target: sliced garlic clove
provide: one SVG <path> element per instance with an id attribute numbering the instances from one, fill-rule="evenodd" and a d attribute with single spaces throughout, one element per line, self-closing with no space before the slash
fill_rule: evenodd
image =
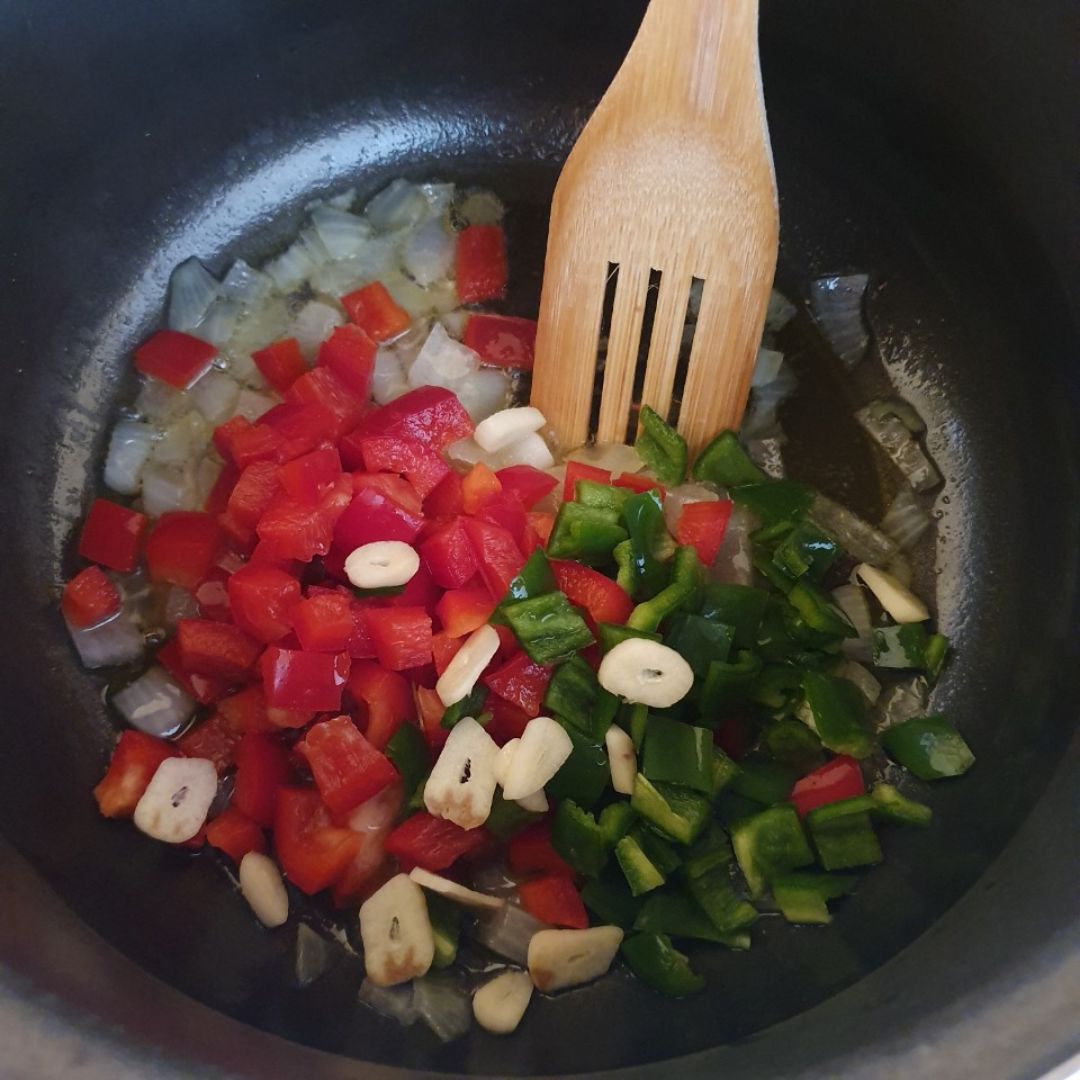
<path id="1" fill-rule="evenodd" d="M 567 732 L 553 718 L 540 716 L 530 720 L 510 761 L 503 786 L 503 794 L 506 799 L 515 800 L 528 797 L 541 790 L 554 776 L 570 755 L 574 746 Z"/>
<path id="2" fill-rule="evenodd" d="M 402 541 L 389 540 L 369 543 L 353 550 L 345 559 L 344 567 L 346 575 L 353 586 L 363 589 L 393 588 L 407 584 L 418 571 L 420 563 L 419 555 L 410 545 Z"/>
<path id="3" fill-rule="evenodd" d="M 543 992 L 550 992 L 584 984 L 601 976 L 607 972 L 622 942 L 624 932 L 616 926 L 601 926 L 583 930 L 545 930 L 537 932 L 530 940 L 528 952 L 528 970 L 534 986 Z"/>
<path id="4" fill-rule="evenodd" d="M 167 843 L 183 843 L 193 838 L 204 824 L 211 804 L 217 792 L 218 776 L 214 764 L 206 759 L 177 757 L 165 759 L 159 766 L 135 808 L 134 823 L 144 834 Z"/>
<path id="5" fill-rule="evenodd" d="M 471 692 L 480 676 L 497 652 L 500 642 L 498 634 L 494 627 L 486 624 L 473 632 L 453 657 L 436 683 L 436 691 L 443 705 L 448 707 L 463 699 Z"/>
<path id="6" fill-rule="evenodd" d="M 644 638 L 629 638 L 614 646 L 602 659 L 598 673 L 598 680 L 605 689 L 632 703 L 644 704 L 652 708 L 667 708 L 682 700 L 692 688 L 694 677 L 692 669 L 679 653 L 667 646 Z"/>
<path id="7" fill-rule="evenodd" d="M 898 623 L 915 623 L 927 620 L 930 616 L 927 606 L 895 577 L 885 571 L 866 563 L 861 563 L 855 569 L 855 573 L 871 591 L 887 614 Z"/>
<path id="8" fill-rule="evenodd" d="M 477 424 L 473 436 L 478 445 L 489 453 L 498 451 L 540 430 L 546 422 L 544 415 L 536 407 L 526 406 L 505 409 L 491 415 Z"/>
<path id="9" fill-rule="evenodd" d="M 239 883 L 242 894 L 261 923 L 268 928 L 280 927 L 287 921 L 289 912 L 288 896 L 281 872 L 275 862 L 265 854 L 249 850 L 243 857 L 239 867 Z"/>
<path id="10" fill-rule="evenodd" d="M 503 745 L 499 750 L 494 762 L 494 772 L 496 783 L 500 786 L 504 785 L 513 756 L 521 742 L 520 738 L 513 738 Z"/>
<path id="11" fill-rule="evenodd" d="M 442 876 L 435 874 L 420 867 L 416 867 L 410 873 L 410 878 L 420 886 L 464 906 L 479 910 L 495 911 L 502 907 L 505 902 L 502 898 L 488 895 L 469 888 Z"/>
<path id="12" fill-rule="evenodd" d="M 542 789 L 530 795 L 517 799 L 516 802 L 521 808 L 531 813 L 545 813 L 549 810 L 550 806 L 545 793 Z"/>
<path id="13" fill-rule="evenodd" d="M 617 793 L 632 795 L 634 790 L 634 784 L 638 769 L 636 753 L 632 739 L 623 729 L 613 724 L 608 729 L 605 735 L 605 745 L 607 752 L 613 787 Z"/>
<path id="14" fill-rule="evenodd" d="M 498 458 L 503 467 L 514 465 L 527 465 L 540 469 L 548 469 L 554 465 L 555 460 L 550 448 L 539 432 L 533 432 L 503 448 L 499 453 Z"/>
<path id="15" fill-rule="evenodd" d="M 489 1032 L 497 1034 L 509 1034 L 516 1030 L 530 1002 L 533 991 L 533 984 L 528 973 L 517 971 L 505 971 L 489 981 L 477 990 L 473 997 L 473 1012 L 478 1024 Z"/>
<path id="16" fill-rule="evenodd" d="M 485 822 L 490 814 L 495 788 L 494 763 L 499 748 L 479 723 L 467 716 L 454 726 L 424 787 L 424 804 L 431 814 L 451 821 L 465 829 L 477 828 Z"/>
<path id="17" fill-rule="evenodd" d="M 394 986 L 427 973 L 434 957 L 434 937 L 422 889 L 407 875 L 402 873 L 395 876 L 364 902 L 359 911 L 360 928 L 367 976 L 376 986 Z"/>

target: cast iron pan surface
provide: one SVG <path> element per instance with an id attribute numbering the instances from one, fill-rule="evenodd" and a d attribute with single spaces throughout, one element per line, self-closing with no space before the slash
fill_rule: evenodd
<path id="1" fill-rule="evenodd" d="M 954 5 L 936 30 L 972 47 L 1002 82 L 990 88 L 945 66 L 949 50 L 908 24 L 938 18 L 932 4 L 897 5 L 873 19 L 852 2 L 766 4 L 763 20 L 765 78 L 783 221 L 780 284 L 795 295 L 820 274 L 870 269 L 875 285 L 869 311 L 880 365 L 859 374 L 863 390 L 882 387 L 885 372 L 928 421 L 928 445 L 945 475 L 937 549 L 918 571 L 957 650 L 933 702 L 962 729 L 980 760 L 966 779 L 926 789 L 936 815 L 931 831 L 889 831 L 886 856 L 828 929 L 795 931 L 766 918 L 749 953 L 702 952 L 710 992 L 673 1004 L 622 974 L 534 1006 L 512 1040 L 477 1033 L 444 1047 L 419 1027 L 404 1031 L 356 1004 L 362 965 L 347 956 L 311 989 L 293 988 L 293 931 L 263 932 L 210 856 L 186 857 L 98 817 L 89 798 L 116 735 L 96 678 L 80 671 L 58 617 L 56 585 L 74 570 L 72 535 L 97 483 L 110 419 L 133 390 L 129 350 L 158 323 L 171 267 L 193 253 L 218 272 L 233 258 L 264 259 L 295 232 L 307 200 L 355 184 L 370 194 L 395 175 L 488 184 L 509 201 L 513 312 L 535 313 L 548 200 L 562 158 L 633 36 L 642 3 L 206 3 L 77 5 L 44 0 L 0 7 L 4 52 L 1 324 L 7 353 L 0 375 L 4 568 L 0 828 L 21 855 L 8 851 L 1 958 L 32 981 L 8 981 L 8 1017 L 24 1016 L 26 1053 L 55 1020 L 25 1010 L 35 982 L 121 1026 L 79 1066 L 93 1071 L 110 1054 L 163 1054 L 151 1068 L 260 1074 L 351 1075 L 350 1060 L 452 1072 L 567 1075 L 687 1056 L 685 1074 L 775 1075 L 915 1065 L 918 1052 L 954 1024 L 950 1076 L 991 1060 L 1027 1076 L 1075 1050 L 1076 956 L 1076 749 L 1067 752 L 1080 696 L 1076 614 L 1078 373 L 1062 261 L 1068 175 L 1054 155 L 1055 115 L 1069 132 L 1060 69 L 1029 68 L 1040 48 L 1059 48 L 1053 4 L 1042 5 L 1042 37 L 1008 36 L 1007 5 Z M 867 504 L 866 448 L 850 435 L 851 468 L 812 478 L 828 493 Z M 984 111 L 1022 73 L 1030 110 L 1002 107 L 991 139 Z M 1025 209 L 1009 145 L 1027 150 L 1026 177 L 1044 196 Z M 265 1031 L 339 1056 L 315 1055 L 212 1016 L 190 999 Z M 1031 992 L 1030 1013 L 985 1019 L 1019 991 Z M 87 932 L 88 928 L 187 998 L 147 979 Z M 0 1059 L 21 1060 L 0 1011 Z M 59 1075 L 47 1054 L 34 1069 L 24 1075 Z M 815 353 L 812 331 L 805 329 L 794 350 Z M 1030 814 L 1021 838 L 998 858 Z"/>

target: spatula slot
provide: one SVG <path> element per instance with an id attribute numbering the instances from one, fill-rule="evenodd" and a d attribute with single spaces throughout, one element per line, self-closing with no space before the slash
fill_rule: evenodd
<path id="1" fill-rule="evenodd" d="M 694 317 L 695 297 L 700 298 L 704 284 L 703 279 L 692 277 L 683 322 L 683 332 L 673 382 L 671 403 L 666 418 L 670 425 L 677 428 L 682 408 L 687 375 L 696 329 L 696 318 Z"/>

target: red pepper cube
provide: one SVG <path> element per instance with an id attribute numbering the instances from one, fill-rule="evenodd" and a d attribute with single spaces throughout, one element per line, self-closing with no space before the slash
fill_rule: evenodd
<path id="1" fill-rule="evenodd" d="M 423 505 L 423 511 L 429 518 L 446 518 L 458 516 L 462 511 L 462 476 L 452 470 L 425 499 Z"/>
<path id="2" fill-rule="evenodd" d="M 368 490 L 373 490 L 386 496 L 415 516 L 424 517 L 423 501 L 414 487 L 406 478 L 390 473 L 355 472 L 351 474 L 354 493 L 359 494 Z"/>
<path id="3" fill-rule="evenodd" d="M 475 313 L 470 316 L 465 326 L 462 342 L 478 354 L 484 364 L 510 369 L 529 370 L 533 368 L 537 325 L 536 320 L 485 313 Z"/>
<path id="4" fill-rule="evenodd" d="M 325 492 L 327 486 L 335 481 L 342 473 L 341 461 L 337 450 L 333 448 L 322 448 L 297 458 L 277 468 L 277 479 L 282 489 L 294 499 L 308 503 L 316 503 Z"/>
<path id="5" fill-rule="evenodd" d="M 279 790 L 273 825 L 275 851 L 285 876 L 302 891 L 310 895 L 328 887 L 346 872 L 360 850 L 362 835 L 350 829 L 334 825 L 328 809 L 323 803 L 317 791 L 286 786 Z"/>
<path id="6" fill-rule="evenodd" d="M 639 494 L 654 490 L 658 492 L 662 500 L 666 494 L 666 489 L 655 480 L 645 475 L 627 473 L 623 473 L 611 480 L 613 486 L 624 488 Z"/>
<path id="7" fill-rule="evenodd" d="M 488 845 L 488 835 L 483 828 L 465 830 L 451 821 L 435 817 L 425 812 L 420 812 L 413 815 L 391 832 L 386 841 L 386 851 L 408 869 L 418 866 L 433 872 L 447 869 L 459 859 L 475 852 Z"/>
<path id="8" fill-rule="evenodd" d="M 315 444 L 330 435 L 336 439 L 355 426 L 368 410 L 367 397 L 359 395 L 341 380 L 333 370 L 327 367 L 316 367 L 296 380 L 285 394 L 286 403 L 305 405 L 318 405 L 333 418 L 329 431 L 324 426 L 318 439 L 297 452 L 302 453 L 313 448 Z"/>
<path id="9" fill-rule="evenodd" d="M 680 545 L 693 546 L 704 566 L 711 566 L 719 552 L 733 508 L 731 499 L 685 504 L 675 527 L 675 537 Z"/>
<path id="10" fill-rule="evenodd" d="M 492 596 L 501 599 L 506 593 L 512 580 L 524 565 L 525 557 L 515 539 L 507 530 L 491 523 L 472 519 L 463 519 L 464 528 L 473 545 L 480 574 Z"/>
<path id="11" fill-rule="evenodd" d="M 230 681 L 218 677 L 199 674 L 187 671 L 183 665 L 178 637 L 174 636 L 158 649 L 155 659 L 182 687 L 186 692 L 200 704 L 205 705 L 215 704 L 226 693 L 230 686 Z"/>
<path id="12" fill-rule="evenodd" d="M 370 633 L 367 617 L 367 611 L 378 605 L 376 601 L 363 600 L 354 598 L 350 602 L 350 613 L 352 621 L 352 633 L 345 649 L 353 659 L 374 659 L 376 655 L 374 643 Z"/>
<path id="13" fill-rule="evenodd" d="M 504 530 L 513 538 L 523 556 L 525 540 L 528 524 L 524 508 L 513 496 L 501 494 L 486 502 L 475 514 L 475 520 L 495 525 Z"/>
<path id="14" fill-rule="evenodd" d="M 220 470 L 212 488 L 202 508 L 204 512 L 216 516 L 225 512 L 233 489 L 239 477 L 239 470 L 230 460 Z"/>
<path id="15" fill-rule="evenodd" d="M 119 612 L 121 605 L 120 593 L 115 584 L 98 566 L 90 566 L 83 570 L 65 584 L 61 602 L 62 611 L 69 625 L 76 629 L 89 629 L 107 620 Z"/>
<path id="16" fill-rule="evenodd" d="M 261 652 L 260 645 L 236 625 L 209 620 L 183 619 L 177 624 L 177 638 L 181 664 L 185 671 L 233 682 L 242 680 L 254 665 Z"/>
<path id="17" fill-rule="evenodd" d="M 841 755 L 796 781 L 788 800 L 795 805 L 800 817 L 805 817 L 811 810 L 824 805 L 865 794 L 865 786 L 859 761 L 849 756 Z"/>
<path id="18" fill-rule="evenodd" d="M 230 806 L 206 825 L 206 841 L 213 847 L 224 852 L 238 865 L 246 854 L 252 851 L 263 853 L 266 849 L 266 839 L 261 827 L 235 806 Z"/>
<path id="19" fill-rule="evenodd" d="M 366 488 L 353 498 L 348 507 L 338 519 L 334 529 L 334 543 L 347 553 L 369 543 L 386 540 L 395 540 L 411 543 L 425 522 L 422 516 L 411 512 L 391 498 L 371 488 Z"/>
<path id="20" fill-rule="evenodd" d="M 614 581 L 598 571 L 571 560 L 551 560 L 551 567 L 558 587 L 567 597 L 570 603 L 584 609 L 588 618 L 595 625 L 601 622 L 623 624 L 629 617 L 634 605 L 628 593 Z"/>
<path id="21" fill-rule="evenodd" d="M 498 668 L 482 677 L 481 682 L 497 696 L 521 709 L 528 717 L 533 718 L 540 714 L 544 696 L 554 668 L 536 663 L 525 652 L 520 652 Z"/>
<path id="22" fill-rule="evenodd" d="M 222 547 L 224 538 L 217 521 L 208 514 L 197 512 L 172 512 L 162 516 L 150 533 L 146 543 L 145 554 L 150 580 L 174 584 L 193 590 L 208 575 Z"/>
<path id="23" fill-rule="evenodd" d="M 539 546 L 546 546 L 554 526 L 555 515 L 548 512 L 527 512 L 528 527 L 535 533 L 539 541 Z"/>
<path id="24" fill-rule="evenodd" d="M 254 530 L 264 512 L 279 489 L 278 474 L 278 467 L 273 461 L 257 461 L 243 469 L 229 498 L 227 505 L 229 519 L 236 522 L 250 530 Z"/>
<path id="25" fill-rule="evenodd" d="M 419 546 L 417 550 L 435 583 L 445 589 L 459 588 L 472 579 L 478 569 L 474 548 L 460 520 L 454 520 L 433 530 Z"/>
<path id="26" fill-rule="evenodd" d="M 195 380 L 207 370 L 218 351 L 217 347 L 194 336 L 174 330 L 162 330 L 157 332 L 135 350 L 135 367 L 143 374 L 155 377 L 181 390 L 187 389 Z"/>
<path id="27" fill-rule="evenodd" d="M 83 558 L 121 572 L 130 572 L 137 564 L 141 539 L 148 520 L 146 516 L 106 499 L 98 498 L 92 503 L 81 532 L 78 547 L 78 554 Z"/>
<path id="28" fill-rule="evenodd" d="M 257 461 L 277 461 L 283 459 L 282 449 L 285 445 L 285 437 L 270 424 L 262 422 L 255 425 L 238 426 L 229 434 L 227 446 L 229 455 L 240 470 Z"/>
<path id="29" fill-rule="evenodd" d="M 573 501 L 576 497 L 576 484 L 578 480 L 587 480 L 603 484 L 611 484 L 612 480 L 610 471 L 575 461 L 567 461 L 563 493 L 563 501 Z"/>
<path id="30" fill-rule="evenodd" d="M 557 486 L 556 478 L 541 470 L 529 465 L 517 465 L 498 470 L 495 474 L 499 480 L 504 492 L 517 500 L 526 511 L 530 510 Z"/>
<path id="31" fill-rule="evenodd" d="M 350 598 L 337 592 L 326 592 L 310 596 L 297 604 L 292 612 L 293 626 L 302 648 L 308 651 L 338 653 L 346 651 L 354 631 Z"/>
<path id="32" fill-rule="evenodd" d="M 361 734 L 348 716 L 341 715 L 314 725 L 297 745 L 298 750 L 308 762 L 323 802 L 333 815 L 344 815 L 400 779 L 398 772 L 386 757 Z"/>
<path id="33" fill-rule="evenodd" d="M 231 729 L 241 734 L 247 733 L 264 734 L 272 733 L 276 727 L 268 720 L 266 699 L 261 685 L 253 684 L 237 692 L 222 698 L 217 703 L 217 709 Z"/>
<path id="34" fill-rule="evenodd" d="M 570 878 L 560 874 L 550 874 L 522 882 L 517 889 L 522 906 L 527 912 L 548 925 L 572 929 L 586 929 L 589 924 L 588 916 L 582 899 Z"/>
<path id="35" fill-rule="evenodd" d="M 297 338 L 287 338 L 273 343 L 262 349 L 252 353 L 252 359 L 269 384 L 280 393 L 287 391 L 296 379 L 308 371 L 308 365 L 301 352 Z"/>
<path id="36" fill-rule="evenodd" d="M 470 515 L 476 514 L 487 503 L 502 493 L 502 486 L 494 472 L 482 462 L 474 465 L 462 480 L 462 508 L 464 513 Z"/>
<path id="37" fill-rule="evenodd" d="M 427 611 L 420 607 L 385 608 L 368 614 L 368 626 L 379 662 L 389 670 L 400 671 L 421 666 L 432 662 L 432 620 Z"/>
<path id="38" fill-rule="evenodd" d="M 452 636 L 444 630 L 433 634 L 432 643 L 433 662 L 438 676 L 442 676 L 450 661 L 464 643 L 465 638 Z"/>
<path id="39" fill-rule="evenodd" d="M 188 730 L 176 743 L 185 756 L 201 758 L 212 761 L 220 777 L 234 764 L 236 746 L 241 738 L 240 733 L 234 730 L 225 718 L 219 714 L 215 713 Z"/>
<path id="40" fill-rule="evenodd" d="M 509 841 L 507 851 L 509 867 L 513 873 L 521 875 L 539 873 L 555 874 L 572 877 L 575 872 L 562 858 L 555 849 L 551 841 L 551 822 L 545 819 L 528 826 L 513 836 Z"/>
<path id="41" fill-rule="evenodd" d="M 443 631 L 450 637 L 456 638 L 465 636 L 486 624 L 497 605 L 486 588 L 466 587 L 460 589 L 448 590 L 435 605 L 435 612 Z"/>
<path id="42" fill-rule="evenodd" d="M 505 293 L 508 276 L 505 235 L 501 225 L 470 225 L 458 233 L 455 252 L 455 277 L 458 296 L 461 303 L 466 304 L 502 298 Z"/>
<path id="43" fill-rule="evenodd" d="M 282 648 L 272 645 L 265 650 L 260 663 L 268 706 L 290 709 L 316 711 L 340 711 L 341 695 L 349 673 L 350 659 L 346 653 L 329 654 Z"/>
<path id="44" fill-rule="evenodd" d="M 308 562 L 316 555 L 327 555 L 333 540 L 335 524 L 351 500 L 351 482 L 347 476 L 343 476 L 330 487 L 317 504 L 311 504 L 292 498 L 283 492 L 271 502 L 256 528 L 257 536 L 279 557 Z"/>
<path id="45" fill-rule="evenodd" d="M 232 800 L 234 805 L 259 825 L 268 827 L 273 824 L 278 793 L 289 781 L 291 773 L 287 752 L 274 736 L 248 733 L 242 736 L 236 750 L 236 770 Z"/>
<path id="46" fill-rule="evenodd" d="M 435 584 L 422 562 L 417 571 L 399 594 L 382 597 L 378 606 L 388 608 L 421 608 L 430 616 L 434 616 L 435 606 L 444 591 Z"/>
<path id="47" fill-rule="evenodd" d="M 399 336 L 411 327 L 411 316 L 399 306 L 382 283 L 375 281 L 342 297 L 341 302 L 352 321 L 377 343 Z"/>
<path id="48" fill-rule="evenodd" d="M 339 423 L 338 415 L 325 404 L 315 400 L 311 401 L 288 401 L 267 412 L 260 421 L 258 428 L 272 432 L 274 439 L 272 458 L 279 463 L 285 463 L 312 451 L 336 435 Z M 290 396 L 299 384 L 299 380 L 289 392 Z"/>
<path id="49" fill-rule="evenodd" d="M 370 395 L 376 348 L 376 343 L 359 325 L 343 325 L 335 328 L 328 339 L 319 348 L 318 363 L 333 371 L 340 381 L 362 401 L 366 401 Z"/>
<path id="50" fill-rule="evenodd" d="M 285 637 L 292 629 L 292 610 L 301 598 L 301 586 L 295 577 L 275 567 L 248 565 L 235 572 L 228 580 L 227 587 L 229 602 L 234 620 L 243 630 L 264 643 L 270 643 Z"/>
<path id="51" fill-rule="evenodd" d="M 396 437 L 378 437 L 357 440 L 358 447 L 365 469 L 370 472 L 385 472 L 398 473 L 409 481 L 422 499 L 428 496 L 450 472 L 450 468 L 435 451 L 414 440 Z"/>
<path id="52" fill-rule="evenodd" d="M 132 816 L 136 806 L 161 763 L 168 758 L 177 756 L 178 750 L 171 744 L 136 730 L 125 730 L 121 734 L 112 754 L 106 774 L 93 791 L 100 813 L 107 818 L 124 818 Z"/>
<path id="53" fill-rule="evenodd" d="M 416 706 L 409 681 L 399 673 L 369 661 L 353 662 L 347 686 L 349 692 L 366 714 L 365 736 L 376 749 L 382 750 L 401 725 L 414 719 L 416 715 Z"/>
<path id="54" fill-rule="evenodd" d="M 532 717 L 518 706 L 496 695 L 490 695 L 485 702 L 485 711 L 491 713 L 491 719 L 486 728 L 487 732 L 496 743 L 501 746 L 513 739 L 521 737 L 528 723 Z"/>
<path id="55" fill-rule="evenodd" d="M 409 438 L 441 452 L 449 444 L 473 434 L 474 425 L 454 392 L 441 387 L 424 385 L 365 415 L 349 437 L 358 439 L 386 436 Z"/>

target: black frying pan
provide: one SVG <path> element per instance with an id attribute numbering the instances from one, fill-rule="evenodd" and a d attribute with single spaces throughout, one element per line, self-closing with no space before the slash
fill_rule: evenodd
<path id="1" fill-rule="evenodd" d="M 0 283 L 0 455 L 3 541 L 0 772 L 0 1020 L 2 1076 L 359 1076 L 358 1061 L 440 1071 L 556 1075 L 641 1065 L 641 1075 L 1033 1076 L 1077 1049 L 1080 990 L 1075 719 L 1080 696 L 1077 632 L 1077 277 L 1066 239 L 1078 225 L 1072 185 L 1076 122 L 1065 1 L 764 0 L 762 52 L 783 219 L 780 283 L 797 293 L 818 273 L 869 268 L 878 284 L 870 306 L 877 348 L 892 378 L 929 421 L 931 449 L 947 477 L 937 556 L 939 612 L 957 652 L 936 699 L 966 734 L 980 760 L 966 779 L 933 788 L 934 829 L 888 836 L 888 856 L 828 929 L 792 931 L 770 920 L 749 954 L 707 954 L 711 993 L 672 1004 L 622 975 L 533 1007 L 519 1035 L 502 1041 L 478 1033 L 449 1046 L 374 1018 L 354 1002 L 360 968 L 346 960 L 312 990 L 291 990 L 292 936 L 262 932 L 207 858 L 186 858 L 97 817 L 89 798 L 114 734 L 95 679 L 78 670 L 56 610 L 55 585 L 73 569 L 71 535 L 98 477 L 108 421 L 131 387 L 129 348 L 157 323 L 171 266 L 194 253 L 219 270 L 234 256 L 262 258 L 295 230 L 307 199 L 355 183 L 369 193 L 397 174 L 488 183 L 510 200 L 515 311 L 535 311 L 548 198 L 562 157 L 625 50 L 644 6 L 640 2 L 467 0 L 321 3 L 13 0 L 0 5 Z M 819 480 L 845 498 L 847 479 Z"/>

